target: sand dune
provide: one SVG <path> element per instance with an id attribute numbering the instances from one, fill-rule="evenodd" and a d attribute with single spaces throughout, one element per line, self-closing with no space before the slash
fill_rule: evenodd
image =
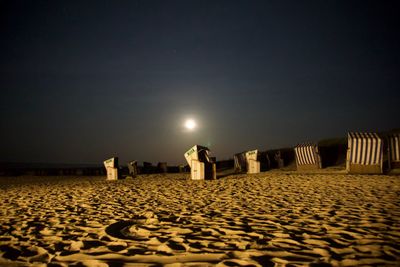
<path id="1" fill-rule="evenodd" d="M 104 177 L 67 178 L 59 177 L 34 178 L 30 177 L 1 178 L 0 227 L 0 266 L 46 265 L 57 266 L 77 265 L 82 266 L 156 266 L 162 265 L 175 266 L 283 266 L 287 264 L 323 266 L 353 266 L 358 265 L 399 266 L 400 260 L 400 177 L 333 174 L 299 174 L 295 172 L 268 172 L 255 175 L 235 175 L 212 181 L 187 181 L 189 174 L 149 175 L 127 180 L 105 181 Z"/>

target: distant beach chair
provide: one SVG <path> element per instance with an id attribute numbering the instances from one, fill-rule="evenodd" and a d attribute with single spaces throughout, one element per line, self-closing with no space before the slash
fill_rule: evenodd
<path id="1" fill-rule="evenodd" d="M 136 177 L 137 173 L 138 175 L 137 161 L 132 161 L 127 164 L 128 165 L 129 175 L 132 177 Z"/>
<path id="2" fill-rule="evenodd" d="M 257 160 L 258 156 L 258 150 L 250 150 L 252 151 L 247 151 L 245 154 L 246 157 L 247 173 L 250 174 L 260 173 L 260 161 Z"/>
<path id="3" fill-rule="evenodd" d="M 117 180 L 118 178 L 118 157 L 115 157 L 108 159 L 103 162 L 107 172 L 107 180 Z"/>
<path id="4" fill-rule="evenodd" d="M 180 165 L 178 166 L 179 172 L 180 173 L 186 172 L 185 171 L 185 165 Z"/>
<path id="5" fill-rule="evenodd" d="M 379 137 L 377 133 L 371 133 L 349 132 L 348 135 L 348 144 L 346 166 L 347 173 L 374 174 L 379 174 L 383 173 L 383 140 Z"/>
<path id="6" fill-rule="evenodd" d="M 167 163 L 165 162 L 160 162 L 157 164 L 157 168 L 158 172 L 162 173 L 166 173 L 168 172 Z"/>
<path id="7" fill-rule="evenodd" d="M 240 172 L 245 171 L 250 174 L 257 173 L 261 172 L 260 171 L 260 162 L 257 160 L 258 156 L 258 150 L 253 150 L 249 151 L 238 153 L 234 155 L 234 168 L 235 172 Z"/>
<path id="8" fill-rule="evenodd" d="M 297 170 L 300 171 L 312 170 L 321 169 L 321 159 L 319 154 L 318 147 L 316 144 L 312 143 L 302 143 L 300 144 L 299 144 L 294 148 L 296 161 Z"/>
<path id="9" fill-rule="evenodd" d="M 148 174 L 154 173 L 155 169 L 155 166 L 151 165 L 153 164 L 149 162 L 143 162 L 143 173 Z"/>
<path id="10" fill-rule="evenodd" d="M 281 152 L 279 149 L 278 151 L 276 151 L 274 155 L 274 159 L 277 165 L 277 169 L 278 168 L 280 169 L 284 167 L 284 160 L 282 159 Z"/>
<path id="11" fill-rule="evenodd" d="M 389 158 L 389 168 L 391 169 L 395 169 L 400 168 L 400 133 L 396 133 L 398 134 L 390 134 L 388 137 Z"/>
<path id="12" fill-rule="evenodd" d="M 242 172 L 247 170 L 246 161 L 246 157 L 245 153 L 247 152 L 242 152 L 234 155 L 234 171 L 237 172 Z"/>
<path id="13" fill-rule="evenodd" d="M 216 164 L 210 160 L 209 153 L 209 149 L 206 147 L 198 145 L 195 145 L 184 154 L 184 156 L 191 169 L 191 180 L 205 180 L 216 179 Z"/>

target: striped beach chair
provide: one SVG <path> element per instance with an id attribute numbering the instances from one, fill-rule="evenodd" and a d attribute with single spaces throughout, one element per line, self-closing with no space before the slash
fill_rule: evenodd
<path id="1" fill-rule="evenodd" d="M 400 168 L 400 133 L 396 133 L 398 134 L 390 134 L 388 137 L 389 158 L 389 160 L 390 168 L 393 169 Z"/>
<path id="2" fill-rule="evenodd" d="M 297 168 L 298 171 L 311 170 L 321 169 L 321 159 L 319 154 L 318 147 L 315 143 L 311 143 L 307 142 L 309 143 L 303 143 L 299 144 L 294 148 Z"/>
<path id="3" fill-rule="evenodd" d="M 383 172 L 383 140 L 379 137 L 377 133 L 348 132 L 348 146 L 347 153 L 346 168 L 348 173 L 373 174 L 379 174 Z"/>

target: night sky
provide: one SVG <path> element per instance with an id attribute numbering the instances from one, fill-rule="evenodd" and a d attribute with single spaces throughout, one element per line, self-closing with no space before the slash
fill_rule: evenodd
<path id="1" fill-rule="evenodd" d="M 0 1 L 0 161 L 17 162 L 80 163 L 99 163 L 112 156 L 119 156 L 121 164 L 131 160 L 175 163 L 185 163 L 183 153 L 194 144 L 208 145 L 217 159 L 225 159 L 242 150 L 257 148 L 261 150 L 292 146 L 299 142 L 346 136 L 348 131 L 380 131 L 400 127 L 400 1 L 150 1 Z M 199 126 L 195 131 L 187 132 L 182 128 L 185 118 L 194 118 Z"/>

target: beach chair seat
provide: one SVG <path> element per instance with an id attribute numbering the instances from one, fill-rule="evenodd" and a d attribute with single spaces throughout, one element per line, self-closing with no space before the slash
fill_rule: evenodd
<path id="1" fill-rule="evenodd" d="M 247 173 L 251 174 L 260 173 L 260 162 L 256 160 L 249 160 L 248 163 L 248 169 Z"/>

